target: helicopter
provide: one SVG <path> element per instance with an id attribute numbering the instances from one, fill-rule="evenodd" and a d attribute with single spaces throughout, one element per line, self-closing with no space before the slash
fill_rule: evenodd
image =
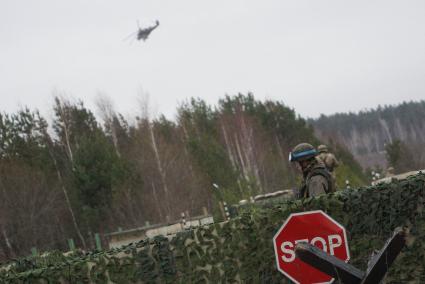
<path id="1" fill-rule="evenodd" d="M 146 41 L 153 30 L 157 28 L 159 25 L 160 24 L 158 20 L 156 20 L 155 23 L 155 25 L 145 28 L 141 28 L 138 21 L 137 20 L 138 30 L 128 36 L 127 36 L 125 40 L 136 35 L 135 40 L 136 38 L 139 42 L 141 40 Z"/>
<path id="2" fill-rule="evenodd" d="M 155 22 L 155 25 L 141 30 L 140 25 L 137 34 L 137 40 L 139 40 L 143 39 L 144 42 L 149 36 L 151 32 L 159 26 L 159 22 L 157 19 Z"/>

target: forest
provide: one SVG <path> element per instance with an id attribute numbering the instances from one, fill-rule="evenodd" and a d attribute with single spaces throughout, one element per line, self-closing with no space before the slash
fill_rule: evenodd
<path id="1" fill-rule="evenodd" d="M 425 168 L 425 152 L 418 150 L 424 148 L 425 144 L 425 101 L 417 102 L 404 102 L 398 105 L 393 106 L 389 105 L 367 110 L 361 111 L 357 113 L 339 113 L 328 116 L 322 115 L 320 118 L 307 122 L 315 128 L 315 134 L 324 141 L 333 141 L 338 144 L 342 145 L 351 152 L 364 168 L 384 168 L 390 166 L 398 168 L 398 172 L 410 170 L 417 170 Z M 388 157 L 388 150 L 392 151 L 391 157 Z M 400 157 L 393 161 L 398 152 Z"/>
<path id="2" fill-rule="evenodd" d="M 115 111 L 112 101 L 106 97 L 98 98 L 96 111 L 88 109 L 83 101 L 56 96 L 52 102 L 52 118 L 43 117 L 39 111 L 25 107 L 14 113 L 0 113 L 0 261 L 30 254 L 31 248 L 35 247 L 40 251 L 56 249 L 67 251 L 67 239 L 73 238 L 78 248 L 89 249 L 94 247 L 93 234 L 112 232 L 119 228 L 128 229 L 143 226 L 147 221 L 152 224 L 177 220 L 182 212 L 187 212 L 192 216 L 201 215 L 203 206 L 216 215 L 218 198 L 222 198 L 230 204 L 257 194 L 295 188 L 301 179 L 295 167 L 288 162 L 288 155 L 292 147 L 301 142 L 309 142 L 316 146 L 321 143 L 311 126 L 292 109 L 278 101 L 260 101 L 255 99 L 253 94 L 226 96 L 213 106 L 200 99 L 192 98 L 179 106 L 174 121 L 163 116 L 151 117 L 147 103 L 140 103 L 140 112 L 129 119 Z M 343 187 L 347 178 L 354 186 L 365 184 L 367 180 L 361 167 L 343 146 L 332 142 L 330 146 L 344 164 L 338 169 L 338 186 Z"/>

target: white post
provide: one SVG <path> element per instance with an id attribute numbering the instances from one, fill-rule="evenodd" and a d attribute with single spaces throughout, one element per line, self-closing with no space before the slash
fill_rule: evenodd
<path id="1" fill-rule="evenodd" d="M 184 212 L 182 212 L 181 215 L 181 219 L 182 229 L 185 229 L 186 223 L 186 216 Z"/>
<path id="2" fill-rule="evenodd" d="M 224 209 L 226 218 L 226 220 L 230 220 L 230 214 L 228 210 L 227 203 L 225 202 L 223 202 Z"/>

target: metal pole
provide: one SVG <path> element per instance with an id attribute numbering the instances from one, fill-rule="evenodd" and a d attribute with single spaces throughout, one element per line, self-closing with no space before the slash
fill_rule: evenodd
<path id="1" fill-rule="evenodd" d="M 71 238 L 69 239 L 68 240 L 68 244 L 69 248 L 71 251 L 75 250 L 75 244 L 73 239 Z"/>
<path id="2" fill-rule="evenodd" d="M 94 238 L 95 236 L 95 240 L 96 248 L 97 250 L 101 250 L 102 248 L 101 241 L 99 233 L 95 233 Z"/>
<path id="3" fill-rule="evenodd" d="M 38 252 L 36 247 L 32 247 L 31 250 L 32 256 L 37 256 L 38 254 Z"/>

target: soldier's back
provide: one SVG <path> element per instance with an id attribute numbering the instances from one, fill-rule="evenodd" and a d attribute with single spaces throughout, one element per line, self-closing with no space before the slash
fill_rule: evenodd
<path id="1" fill-rule="evenodd" d="M 309 186 L 309 183 L 312 182 L 311 186 L 315 187 L 316 185 L 321 183 L 324 191 L 327 193 L 335 191 L 335 186 L 332 175 L 327 168 L 326 165 L 319 160 L 317 164 L 312 168 L 307 178 L 307 186 Z M 317 192 L 321 190 L 313 190 L 313 192 Z"/>
<path id="2" fill-rule="evenodd" d="M 339 164 L 334 154 L 330 153 L 325 153 L 324 159 L 323 161 L 325 165 L 330 172 L 333 172 L 334 170 Z"/>

